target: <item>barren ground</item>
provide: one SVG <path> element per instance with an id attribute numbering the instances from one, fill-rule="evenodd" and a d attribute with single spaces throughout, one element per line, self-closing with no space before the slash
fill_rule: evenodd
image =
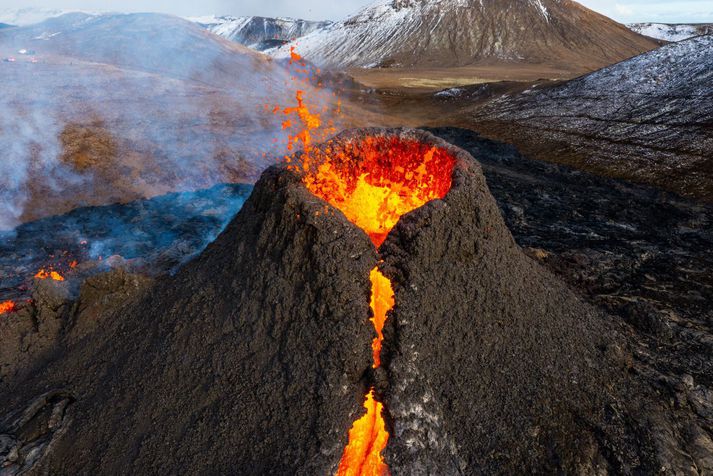
<path id="1" fill-rule="evenodd" d="M 578 69 L 574 70 L 543 64 L 539 65 L 535 64 L 531 65 L 522 64 L 504 65 L 489 65 L 437 69 L 397 68 L 399 69 L 379 68 L 366 69 L 358 68 L 349 69 L 348 73 L 367 88 L 401 90 L 405 93 L 411 93 L 434 92 L 448 88 L 486 83 L 507 82 L 534 82 L 544 80 L 561 80 L 570 79 L 590 71 L 586 69 Z"/>

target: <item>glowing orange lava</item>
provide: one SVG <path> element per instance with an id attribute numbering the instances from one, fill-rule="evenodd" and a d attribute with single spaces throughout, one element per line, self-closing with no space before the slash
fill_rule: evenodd
<path id="1" fill-rule="evenodd" d="M 16 310 L 16 306 L 14 302 L 12 301 L 3 301 L 5 302 L 0 302 L 0 315 L 7 313 L 13 312 Z"/>
<path id="2" fill-rule="evenodd" d="M 392 309 L 394 305 L 394 294 L 390 280 L 383 275 L 376 267 L 370 272 L 370 279 L 372 286 L 371 298 L 372 322 L 377 333 L 377 337 L 372 341 L 373 360 L 374 358 L 373 368 L 380 367 L 381 361 L 380 357 L 383 338 L 383 328 L 386 321 L 388 311 Z"/>
<path id="3" fill-rule="evenodd" d="M 294 63 L 295 62 L 302 62 L 302 56 L 300 55 L 296 52 L 296 47 L 291 45 L 290 50 L 290 64 Z"/>
<path id="4" fill-rule="evenodd" d="M 303 169 L 306 173 L 304 183 L 310 191 L 342 211 L 348 219 L 366 232 L 377 247 L 381 245 L 390 231 L 396 224 L 402 215 L 422 206 L 431 200 L 444 197 L 451 186 L 451 174 L 455 161 L 446 151 L 417 141 L 395 137 L 374 136 L 347 143 L 310 151 L 303 160 Z"/>
<path id="5" fill-rule="evenodd" d="M 386 446 L 389 434 L 386 430 L 384 420 L 382 416 L 383 406 L 380 402 L 376 401 L 372 390 L 367 395 L 364 406 L 367 410 L 366 414 L 355 422 L 349 432 L 349 443 L 344 452 L 336 476 L 383 476 L 389 474 L 388 468 L 383 459 L 382 452 Z"/>
<path id="6" fill-rule="evenodd" d="M 287 149 L 291 151 L 295 149 L 295 145 L 300 144 L 307 148 L 312 144 L 312 131 L 321 128 L 321 115 L 311 112 L 305 103 L 304 98 L 304 91 L 297 90 L 295 96 L 298 106 L 286 108 L 282 111 L 284 115 L 289 116 L 293 114 L 297 116 L 302 126 L 297 133 L 288 137 Z M 282 123 L 283 129 L 288 129 L 293 127 L 292 121 L 287 120 Z"/>
<path id="7" fill-rule="evenodd" d="M 376 247 L 380 246 L 402 215 L 422 206 L 431 200 L 444 197 L 451 187 L 451 175 L 456 160 L 444 150 L 414 140 L 397 137 L 372 136 L 348 142 L 330 144 L 319 148 L 307 148 L 302 157 L 302 169 L 305 173 L 304 182 L 309 190 L 342 211 L 348 219 L 367 233 Z M 382 413 L 384 405 L 376 401 L 373 388 L 367 396 L 365 404 L 368 413 L 354 423 L 349 433 L 349 442 L 343 454 L 337 475 L 380 476 L 388 474 L 388 469 L 382 455 L 389 438 Z M 388 314 L 395 304 L 392 283 L 375 267 L 370 274 L 372 286 L 371 303 L 372 319 L 377 335 L 372 344 L 374 368 L 380 367 L 384 325 Z"/>
<path id="8" fill-rule="evenodd" d="M 355 422 L 349 432 L 349 443 L 345 449 L 338 469 L 337 476 L 384 476 L 389 474 L 387 465 L 384 461 L 382 453 L 386 446 L 389 436 L 382 413 L 384 405 L 376 400 L 373 389 L 367 394 L 364 406 L 368 412 Z M 370 274 L 370 279 L 372 284 L 371 307 L 373 315 L 371 319 L 378 336 L 372 341 L 373 360 L 373 368 L 380 367 L 380 356 L 383 338 L 383 329 L 388 313 L 394 306 L 394 295 L 391 282 L 375 267 Z"/>
<path id="9" fill-rule="evenodd" d="M 50 279 L 56 281 L 63 281 L 66 279 L 62 275 L 57 272 L 53 270 L 48 271 L 44 269 L 40 269 L 34 277 L 38 279 L 43 279 L 41 280 Z"/>

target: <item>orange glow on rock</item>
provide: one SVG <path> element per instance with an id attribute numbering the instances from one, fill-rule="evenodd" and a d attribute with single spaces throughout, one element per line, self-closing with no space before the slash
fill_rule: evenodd
<path id="1" fill-rule="evenodd" d="M 49 279 L 56 281 L 63 281 L 66 279 L 62 275 L 55 271 L 51 270 L 48 271 L 44 269 L 40 269 L 34 277 L 38 279 L 44 280 Z"/>
<path id="2" fill-rule="evenodd" d="M 367 394 L 364 406 L 368 410 L 366 414 L 355 422 L 349 432 L 349 443 L 344 452 L 336 476 L 384 476 L 390 473 L 381 453 L 385 449 L 389 435 L 386 430 L 384 420 L 382 416 L 383 406 L 380 402 L 375 401 L 373 389 Z"/>
<path id="3" fill-rule="evenodd" d="M 301 164 L 291 166 L 304 172 L 303 182 L 310 191 L 344 213 L 347 219 L 366 232 L 377 249 L 403 215 L 424 205 L 431 200 L 443 198 L 451 188 L 451 178 L 456 159 L 446 151 L 413 139 L 376 135 L 354 140 L 332 142 L 320 147 L 310 147 L 310 143 L 303 143 L 304 151 L 300 158 Z M 349 433 L 349 442 L 343 453 L 337 476 L 381 476 L 390 474 L 382 453 L 386 447 L 389 436 L 383 415 L 383 403 L 376 401 L 373 388 L 366 397 L 365 406 L 368 413 L 354 423 Z M 377 267 L 370 272 L 372 322 L 378 336 L 372 341 L 373 368 L 381 366 L 381 352 L 383 340 L 383 329 L 388 313 L 396 304 L 391 281 L 381 273 Z"/>
<path id="4" fill-rule="evenodd" d="M 389 436 L 383 416 L 383 404 L 375 400 L 374 389 L 367 394 L 364 406 L 368 412 L 355 422 L 349 432 L 349 443 L 345 449 L 336 476 L 387 476 L 389 471 L 382 455 L 388 441 Z M 377 333 L 377 337 L 373 340 L 372 345 L 374 368 L 380 367 L 381 361 L 380 356 L 383 338 L 383 329 L 388 313 L 394 306 L 394 294 L 390 280 L 381 273 L 377 267 L 370 272 L 370 280 L 372 284 L 371 305 L 373 316 L 371 320 Z"/>
<path id="5" fill-rule="evenodd" d="M 14 302 L 12 301 L 3 301 L 5 302 L 0 302 L 0 315 L 7 313 L 13 312 L 16 310 L 16 306 Z"/>
<path id="6" fill-rule="evenodd" d="M 371 298 L 372 322 L 377 333 L 377 337 L 372 341 L 372 347 L 374 363 L 372 367 L 376 368 L 380 366 L 381 362 L 380 357 L 383 339 L 383 328 L 387 317 L 387 313 L 394 307 L 394 294 L 390 280 L 383 275 L 376 267 L 370 272 L 370 279 L 372 286 Z"/>

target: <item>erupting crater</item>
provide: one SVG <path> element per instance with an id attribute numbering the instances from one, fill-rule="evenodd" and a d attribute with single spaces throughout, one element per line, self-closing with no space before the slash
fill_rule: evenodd
<path id="1" fill-rule="evenodd" d="M 318 148 L 310 149 L 303 154 L 302 166 L 306 173 L 304 183 L 309 190 L 343 212 L 348 219 L 367 233 L 378 248 L 401 216 L 435 199 L 443 198 L 451 188 L 451 175 L 456 159 L 445 150 L 417 140 L 394 136 L 381 136 L 375 135 L 347 141 L 333 140 Z"/>
<path id="2" fill-rule="evenodd" d="M 451 178 L 456 159 L 445 150 L 418 140 L 397 135 L 385 135 L 373 134 L 346 140 L 342 136 L 317 148 L 307 148 L 301 158 L 301 168 L 305 173 L 303 181 L 308 190 L 344 213 L 347 219 L 367 233 L 375 247 L 379 248 L 401 216 L 422 206 L 431 200 L 444 198 L 451 187 Z M 382 453 L 386 447 L 389 436 L 383 414 L 384 408 L 373 387 L 367 393 L 364 404 L 367 413 L 354 422 L 349 432 L 349 443 L 345 449 L 337 472 L 337 476 L 378 476 L 390 474 Z M 395 299 L 391 282 L 376 266 L 370 273 L 372 322 L 377 335 L 372 342 L 373 368 L 381 366 L 381 353 L 384 326 L 389 312 L 394 307 Z"/>

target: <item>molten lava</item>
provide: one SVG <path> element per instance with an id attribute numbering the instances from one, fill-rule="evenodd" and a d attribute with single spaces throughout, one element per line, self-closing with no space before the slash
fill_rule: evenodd
<path id="1" fill-rule="evenodd" d="M 296 145 L 301 143 L 305 148 L 309 148 L 312 142 L 312 131 L 320 128 L 322 124 L 320 115 L 311 112 L 304 100 L 304 92 L 301 90 L 296 90 L 295 97 L 298 106 L 285 108 L 282 112 L 285 116 L 296 115 L 301 123 L 301 128 L 293 135 L 289 135 L 287 146 L 288 150 L 292 151 Z M 282 123 L 283 129 L 288 129 L 293 127 L 292 121 L 287 120 Z"/>
<path id="2" fill-rule="evenodd" d="M 367 395 L 364 406 L 368 412 L 355 422 L 349 432 L 349 443 L 345 449 L 338 469 L 337 476 L 382 476 L 390 474 L 382 455 L 388 441 L 389 434 L 386 429 L 383 414 L 383 404 L 375 400 L 373 388 Z M 380 367 L 380 356 L 383 338 L 383 329 L 388 313 L 394 306 L 394 295 L 391 282 L 375 267 L 370 274 L 370 279 L 372 284 L 371 305 L 373 316 L 371 320 L 377 333 L 372 343 L 373 359 L 373 368 Z"/>
<path id="3" fill-rule="evenodd" d="M 290 64 L 292 64 L 296 62 L 302 62 L 302 56 L 296 52 L 296 50 L 295 46 L 291 46 L 290 49 Z"/>
<path id="4" fill-rule="evenodd" d="M 306 173 L 304 181 L 309 190 L 342 211 L 349 220 L 367 232 L 376 246 L 380 246 L 402 215 L 422 206 L 431 200 L 444 197 L 451 185 L 451 174 L 456 160 L 446 151 L 417 141 L 393 137 L 366 137 L 358 141 L 308 151 L 303 156 L 303 169 Z"/>
<path id="5" fill-rule="evenodd" d="M 365 231 L 378 249 L 401 216 L 435 199 L 443 198 L 451 188 L 451 176 L 456 160 L 446 151 L 417 141 L 395 137 L 371 136 L 358 141 L 328 144 L 324 147 L 312 149 L 307 143 L 301 158 L 305 185 L 312 192 L 343 212 L 347 219 Z M 365 402 L 366 414 L 355 422 L 349 433 L 349 442 L 343 454 L 337 476 L 381 476 L 389 473 L 382 455 L 389 438 L 382 413 L 384 409 L 371 388 Z M 372 287 L 371 299 L 372 321 L 378 336 L 372 341 L 373 367 L 380 367 L 384 324 L 395 303 L 391 281 L 381 273 L 377 267 L 372 270 L 370 276 Z"/>
<path id="6" fill-rule="evenodd" d="M 0 302 L 0 315 L 7 313 L 13 312 L 16 310 L 16 306 L 14 302 L 12 301 L 3 301 L 5 302 Z"/>
<path id="7" fill-rule="evenodd" d="M 380 366 L 381 362 L 380 356 L 383 338 L 383 328 L 386 321 L 388 311 L 392 309 L 395 303 L 394 298 L 394 294 L 390 280 L 383 275 L 376 267 L 370 272 L 370 280 L 372 285 L 371 298 L 372 322 L 377 333 L 377 337 L 373 340 L 372 344 L 373 358 L 374 362 L 373 367 L 376 368 Z"/>
<path id="8" fill-rule="evenodd" d="M 41 280 L 50 279 L 56 281 L 64 281 L 65 279 L 61 274 L 53 270 L 48 271 L 44 269 L 40 269 L 34 277 Z"/>
<path id="9" fill-rule="evenodd" d="M 355 422 L 349 432 L 349 443 L 344 452 L 336 476 L 380 476 L 388 474 L 388 468 L 383 459 L 382 452 L 386 446 L 389 434 L 386 430 L 384 420 L 382 416 L 383 406 L 380 402 L 376 401 L 372 390 L 367 395 L 364 406 L 367 410 L 366 414 Z"/>

